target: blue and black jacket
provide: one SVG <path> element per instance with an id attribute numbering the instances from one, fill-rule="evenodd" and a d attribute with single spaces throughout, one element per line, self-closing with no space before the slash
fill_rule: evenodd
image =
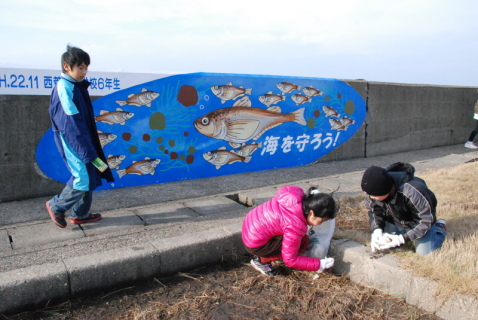
<path id="1" fill-rule="evenodd" d="M 50 105 L 49 111 L 56 144 L 60 153 L 72 175 L 67 184 L 74 189 L 84 191 L 90 191 L 95 189 L 102 184 L 102 178 L 110 182 L 114 181 L 112 173 L 109 168 L 103 173 L 98 170 L 91 162 L 98 157 L 107 163 L 98 135 L 92 103 L 88 92 L 89 82 L 85 80 L 81 81 L 77 81 L 62 72 L 61 78 L 57 83 L 51 94 Z"/>

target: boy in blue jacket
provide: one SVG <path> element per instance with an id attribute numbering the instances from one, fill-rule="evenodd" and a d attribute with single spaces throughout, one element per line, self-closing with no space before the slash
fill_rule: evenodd
<path id="1" fill-rule="evenodd" d="M 97 131 L 92 104 L 88 91 L 89 83 L 85 79 L 90 61 L 89 54 L 78 48 L 67 45 L 67 51 L 61 56 L 62 71 L 61 78 L 52 91 L 49 110 L 56 145 L 69 170 L 72 175 L 62 192 L 46 202 L 46 207 L 53 222 L 61 228 L 65 228 L 67 224 L 65 220 L 65 212 L 71 208 L 71 224 L 78 224 L 99 221 L 102 217 L 100 213 L 91 214 L 92 191 L 102 184 L 101 178 L 113 183 L 114 179 L 110 169 L 106 164 L 106 159 L 101 146 Z"/>

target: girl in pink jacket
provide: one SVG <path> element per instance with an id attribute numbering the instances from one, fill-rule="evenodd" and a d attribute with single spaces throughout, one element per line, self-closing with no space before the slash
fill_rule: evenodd
<path id="1" fill-rule="evenodd" d="M 266 275 L 273 276 L 278 275 L 269 262 L 281 260 L 288 266 L 296 269 L 321 272 L 325 269 L 332 267 L 334 262 L 333 258 L 320 259 L 298 255 L 302 251 L 306 250 L 309 244 L 309 239 L 307 234 L 308 226 L 316 226 L 330 219 L 334 219 L 337 211 L 335 201 L 331 195 L 319 192 L 317 188 L 311 187 L 306 196 L 302 188 L 295 186 L 285 186 L 280 188 L 275 196 L 270 200 L 254 208 L 246 215 L 242 227 L 242 239 L 247 251 L 255 257 L 250 261 L 254 268 Z"/>

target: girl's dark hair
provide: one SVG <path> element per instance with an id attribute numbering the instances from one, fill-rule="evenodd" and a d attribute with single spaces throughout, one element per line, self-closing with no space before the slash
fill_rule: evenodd
<path id="1" fill-rule="evenodd" d="M 74 47 L 67 45 L 67 51 L 62 54 L 61 59 L 61 67 L 63 72 L 67 72 L 66 71 L 63 66 L 64 63 L 66 63 L 71 67 L 80 65 L 83 63 L 88 66 L 89 66 L 90 62 L 90 58 L 88 54 L 80 48 Z"/>
<path id="2" fill-rule="evenodd" d="M 332 195 L 333 194 L 320 193 L 317 188 L 312 186 L 309 190 L 302 203 L 303 209 L 304 214 L 307 216 L 311 209 L 314 213 L 314 216 L 322 218 L 334 219 L 338 210 L 337 205 Z M 314 190 L 318 191 L 313 192 Z"/>

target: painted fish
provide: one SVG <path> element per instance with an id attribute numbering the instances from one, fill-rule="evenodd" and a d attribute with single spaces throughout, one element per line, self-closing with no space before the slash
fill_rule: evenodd
<path id="1" fill-rule="evenodd" d="M 302 87 L 288 82 L 287 81 L 285 82 L 277 83 L 277 86 L 280 91 L 281 89 L 282 94 L 290 93 L 295 90 L 300 90 L 301 88 Z"/>
<path id="2" fill-rule="evenodd" d="M 331 116 L 335 117 L 339 117 L 341 115 L 339 114 L 338 114 L 336 110 L 329 106 L 323 106 L 323 110 L 326 116 L 327 117 Z"/>
<path id="3" fill-rule="evenodd" d="M 111 170 L 116 169 L 118 169 L 122 162 L 126 157 L 123 155 L 108 155 L 107 162 L 108 165 Z"/>
<path id="4" fill-rule="evenodd" d="M 340 122 L 345 125 L 347 126 L 351 125 L 355 123 L 355 120 L 349 118 L 345 116 L 341 118 L 340 117 Z"/>
<path id="5" fill-rule="evenodd" d="M 267 92 L 269 93 L 259 96 L 259 101 L 268 107 L 273 104 L 275 104 L 281 101 L 285 101 L 286 97 L 284 96 L 273 94 L 272 91 Z"/>
<path id="6" fill-rule="evenodd" d="M 218 169 L 222 166 L 227 164 L 231 164 L 237 162 L 242 162 L 247 163 L 251 160 L 251 156 L 244 156 L 237 154 L 233 151 L 227 151 L 225 147 L 222 147 L 217 150 L 207 152 L 202 155 L 204 159 L 212 164 Z"/>
<path id="7" fill-rule="evenodd" d="M 144 106 L 151 107 L 151 102 L 160 96 L 158 92 L 150 91 L 145 88 L 143 88 L 141 93 L 128 95 L 128 99 L 124 101 L 119 100 L 115 101 L 121 106 L 128 105 L 138 106 L 136 107 Z"/>
<path id="8" fill-rule="evenodd" d="M 253 152 L 262 147 L 262 143 L 256 144 L 258 143 L 253 143 L 251 144 L 246 144 L 242 145 L 237 152 L 237 154 L 245 157 L 248 156 L 252 155 Z"/>
<path id="9" fill-rule="evenodd" d="M 306 96 L 311 97 L 319 95 L 323 95 L 323 92 L 319 90 L 314 88 L 311 86 L 307 87 L 305 87 L 304 86 L 303 91 Z"/>
<path id="10" fill-rule="evenodd" d="M 257 140 L 262 134 L 268 130 L 287 122 L 294 122 L 302 125 L 306 125 L 306 121 L 304 117 L 304 108 L 299 109 L 291 113 L 281 113 L 281 108 L 277 106 L 273 106 L 266 110 L 252 107 L 232 107 L 215 110 L 195 120 L 194 125 L 197 131 L 204 135 L 215 139 L 228 141 L 232 147 L 237 148 L 242 144 L 252 139 Z"/>
<path id="11" fill-rule="evenodd" d="M 123 111 L 121 108 L 117 108 L 116 111 L 112 111 L 102 110 L 100 112 L 100 116 L 95 117 L 96 122 L 101 122 L 109 124 L 118 124 L 125 125 L 126 121 L 130 119 L 134 116 L 134 113 L 128 112 Z"/>
<path id="12" fill-rule="evenodd" d="M 159 159 L 150 159 L 150 158 L 146 156 L 144 160 L 137 161 L 133 161 L 131 165 L 125 169 L 120 170 L 116 170 L 120 178 L 127 174 L 144 175 L 149 174 L 154 175 L 156 166 L 162 161 Z"/>
<path id="13" fill-rule="evenodd" d="M 312 99 L 306 96 L 299 94 L 295 94 L 291 96 L 292 100 L 298 105 L 308 102 L 312 102 Z"/>
<path id="14" fill-rule="evenodd" d="M 113 141 L 117 138 L 117 135 L 110 133 L 105 133 L 98 130 L 97 130 L 99 138 L 102 148 Z"/>
<path id="15" fill-rule="evenodd" d="M 338 120 L 332 118 L 328 120 L 330 124 L 332 129 L 335 130 L 347 130 L 347 126 L 346 126 L 343 124 Z"/>
<path id="16" fill-rule="evenodd" d="M 232 86 L 232 82 L 230 82 L 225 85 L 223 85 L 215 86 L 211 87 L 212 92 L 220 99 L 221 99 L 221 103 L 224 103 L 229 100 L 234 100 L 238 98 L 239 97 L 246 95 L 250 95 L 252 92 L 252 88 L 246 89 L 245 90 L 242 86 L 238 87 Z"/>

